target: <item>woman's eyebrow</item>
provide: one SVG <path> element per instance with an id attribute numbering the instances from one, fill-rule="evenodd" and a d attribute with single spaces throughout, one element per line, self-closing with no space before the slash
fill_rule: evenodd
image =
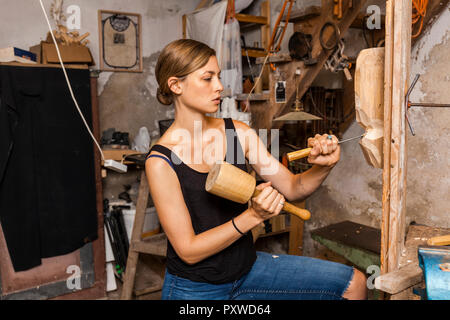
<path id="1" fill-rule="evenodd" d="M 204 74 L 208 73 L 209 74 L 214 75 L 217 73 L 213 71 L 205 71 Z M 221 71 L 219 71 L 218 73 L 220 76 L 221 72 Z"/>

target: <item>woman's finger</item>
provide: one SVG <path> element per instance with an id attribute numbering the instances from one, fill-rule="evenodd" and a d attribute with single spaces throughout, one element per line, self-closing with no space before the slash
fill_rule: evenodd
<path id="1" fill-rule="evenodd" d="M 272 202 L 269 209 L 270 212 L 273 213 L 277 210 L 277 208 L 281 206 L 282 208 L 281 202 L 284 206 L 284 202 L 282 201 L 283 197 L 282 194 L 278 193 L 276 197 Z"/>

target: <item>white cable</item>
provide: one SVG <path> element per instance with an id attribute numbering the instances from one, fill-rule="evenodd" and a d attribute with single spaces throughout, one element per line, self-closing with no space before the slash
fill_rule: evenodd
<path id="1" fill-rule="evenodd" d="M 61 57 L 58 45 L 54 36 L 49 20 L 42 2 L 42 0 L 39 0 L 43 12 L 49 28 L 51 36 L 53 40 L 62 69 L 68 85 L 69 90 L 71 94 L 71 96 L 80 115 L 83 121 L 85 126 L 100 152 L 101 158 L 103 161 L 105 160 L 103 152 L 101 148 L 90 129 L 78 105 L 77 101 L 75 97 L 68 77 Z"/>
<path id="2" fill-rule="evenodd" d="M 254 84 L 252 88 L 247 96 L 246 102 L 247 104 L 247 109 L 249 106 L 249 100 L 251 95 L 253 91 L 257 85 L 260 80 L 261 82 L 261 77 L 264 70 L 264 67 L 270 55 L 270 53 L 268 53 L 265 58 L 263 63 L 258 77 L 256 82 Z"/>

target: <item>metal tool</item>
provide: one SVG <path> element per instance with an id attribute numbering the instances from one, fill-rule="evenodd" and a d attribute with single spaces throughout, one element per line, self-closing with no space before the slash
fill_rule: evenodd
<path id="1" fill-rule="evenodd" d="M 426 300 L 450 300 L 450 289 L 449 285 L 450 281 L 450 248 L 446 246 L 418 246 L 418 253 L 419 265 L 423 271 L 426 288 Z"/>
<path id="2" fill-rule="evenodd" d="M 242 43 L 246 54 L 247 60 L 249 67 L 252 80 L 253 83 L 255 83 L 255 79 L 253 71 L 250 60 L 248 53 L 248 50 L 246 45 L 245 38 L 242 34 L 241 36 L 241 39 L 243 43 Z"/>
<path id="3" fill-rule="evenodd" d="M 300 150 L 288 153 L 287 152 L 287 157 L 288 161 L 292 161 L 303 158 L 307 157 L 310 153 L 312 149 L 313 148 L 306 148 Z M 358 139 L 362 138 L 365 134 L 364 132 L 364 134 L 354 137 L 338 141 L 338 144 L 342 144 L 342 143 Z"/>
<path id="4" fill-rule="evenodd" d="M 450 104 L 445 104 L 425 103 L 412 103 L 409 101 L 409 97 L 418 80 L 420 76 L 420 74 L 416 74 L 416 75 L 410 87 L 407 92 L 405 99 L 405 114 L 408 125 L 413 136 L 415 136 L 415 133 L 411 123 L 408 116 L 408 109 L 411 107 L 450 107 Z"/>

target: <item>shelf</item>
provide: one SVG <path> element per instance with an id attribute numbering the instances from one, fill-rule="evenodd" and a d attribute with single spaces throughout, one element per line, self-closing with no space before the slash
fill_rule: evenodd
<path id="1" fill-rule="evenodd" d="M 249 58 L 250 57 L 256 58 L 265 57 L 267 54 L 268 53 L 264 50 L 245 49 L 241 49 L 242 55 L 246 57 L 248 53 Z"/>
<path id="2" fill-rule="evenodd" d="M 250 101 L 267 101 L 270 99 L 269 94 L 261 93 L 255 94 L 257 93 L 252 93 L 249 98 L 249 94 L 239 94 L 236 96 L 236 100 L 241 101 L 246 101 L 247 99 Z"/>
<path id="3" fill-rule="evenodd" d="M 288 227 L 285 229 L 274 232 L 273 232 L 262 234 L 258 237 L 260 238 L 267 237 L 271 236 L 285 233 L 290 232 L 290 227 Z"/>
<path id="4" fill-rule="evenodd" d="M 245 14 L 236 14 L 235 16 L 238 21 L 244 24 L 242 25 L 245 26 L 245 22 L 246 23 L 261 25 L 266 25 L 270 22 L 269 21 L 268 17 L 262 16 L 257 16 Z"/>
<path id="5" fill-rule="evenodd" d="M 310 6 L 310 7 L 299 9 L 292 10 L 288 22 L 295 23 L 303 21 L 320 16 L 322 9 L 320 6 Z M 286 21 L 287 12 L 282 16 L 282 21 Z"/>
<path id="6" fill-rule="evenodd" d="M 267 62 L 272 63 L 285 63 L 290 62 L 292 61 L 292 57 L 291 59 L 290 54 L 284 53 L 279 53 L 269 56 Z M 255 63 L 258 64 L 263 64 L 265 59 L 265 55 L 264 58 L 257 58 Z"/>
<path id="7" fill-rule="evenodd" d="M 105 160 L 111 159 L 117 161 L 122 161 L 124 156 L 130 155 L 133 154 L 133 155 L 142 154 L 144 154 L 140 152 L 135 150 L 125 149 L 102 149 L 102 150 Z M 126 165 L 129 164 L 133 164 L 134 162 L 129 161 L 125 161 L 122 163 Z"/>

